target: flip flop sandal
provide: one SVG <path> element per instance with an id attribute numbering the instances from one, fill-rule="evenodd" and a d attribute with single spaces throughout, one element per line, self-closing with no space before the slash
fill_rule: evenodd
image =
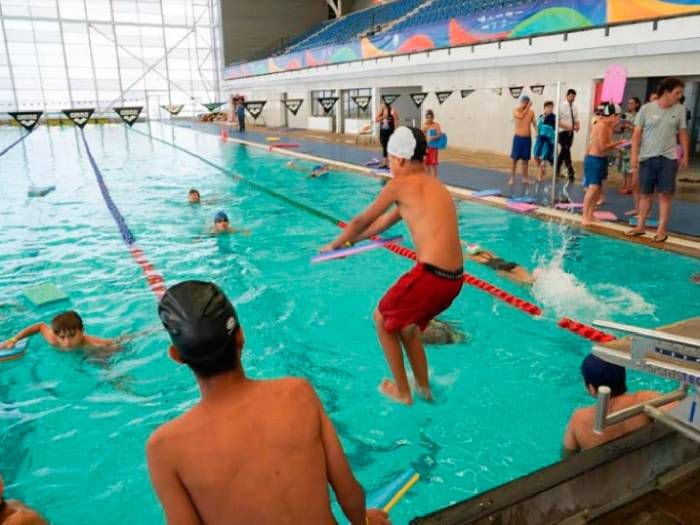
<path id="1" fill-rule="evenodd" d="M 625 231 L 624 236 L 629 237 L 635 237 L 642 236 L 646 233 L 642 231 L 636 231 L 630 230 L 626 232 Z"/>
<path id="2" fill-rule="evenodd" d="M 660 238 L 656 236 L 653 237 L 651 241 L 655 243 L 661 243 L 665 242 L 668 238 L 668 235 L 664 235 L 664 236 Z"/>

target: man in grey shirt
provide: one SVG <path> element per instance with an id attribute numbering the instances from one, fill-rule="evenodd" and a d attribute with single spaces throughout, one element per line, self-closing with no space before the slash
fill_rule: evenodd
<path id="1" fill-rule="evenodd" d="M 689 149 L 689 139 L 686 127 L 686 112 L 679 102 L 684 92 L 684 84 L 680 79 L 669 77 L 661 82 L 658 89 L 658 99 L 643 106 L 636 118 L 632 141 L 631 165 L 633 170 L 638 170 L 640 197 L 639 213 L 636 227 L 626 232 L 626 236 L 639 236 L 645 234 L 645 223 L 651 207 L 651 200 L 655 191 L 659 194 L 659 224 L 652 242 L 663 242 L 668 238 L 667 225 L 670 214 L 673 195 L 675 191 L 677 170 L 687 168 Z M 683 152 L 679 159 L 678 140 Z"/>

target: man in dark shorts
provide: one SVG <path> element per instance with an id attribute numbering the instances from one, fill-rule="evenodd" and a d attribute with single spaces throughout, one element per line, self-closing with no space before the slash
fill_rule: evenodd
<path id="1" fill-rule="evenodd" d="M 245 337 L 234 307 L 220 289 L 211 282 L 185 281 L 169 288 L 158 306 L 158 314 L 172 341 L 167 353 L 175 362 L 187 365 L 194 373 L 202 398 L 183 414 L 159 427 L 149 438 L 146 449 L 151 480 L 164 511 L 167 523 L 220 525 L 335 524 L 329 494 L 329 485 L 348 521 L 354 525 L 390 525 L 387 514 L 379 510 L 366 510 L 364 492 L 354 476 L 332 423 L 312 386 L 305 379 L 289 377 L 270 380 L 251 379 L 246 376 L 241 360 Z"/>
<path id="2" fill-rule="evenodd" d="M 679 103 L 684 91 L 684 83 L 678 78 L 668 77 L 661 82 L 658 89 L 658 99 L 643 106 L 637 115 L 632 140 L 632 150 L 631 157 L 632 169 L 639 169 L 639 186 L 640 196 L 639 213 L 636 227 L 626 232 L 627 236 L 644 236 L 647 217 L 651 208 L 651 200 L 655 191 L 659 196 L 659 223 L 652 241 L 657 243 L 664 242 L 668 238 L 667 227 L 676 185 L 676 175 L 678 170 L 687 168 L 689 149 L 689 139 L 687 131 L 686 112 Z M 678 160 L 677 137 L 680 141 L 683 154 Z"/>
<path id="3" fill-rule="evenodd" d="M 522 161 L 522 180 L 523 184 L 529 184 L 529 180 L 528 171 L 532 148 L 532 129 L 537 134 L 537 125 L 534 112 L 532 109 L 532 102 L 528 96 L 524 95 L 520 98 L 520 103 L 513 111 L 515 126 L 511 155 L 512 163 L 511 176 L 508 182 L 509 185 L 514 184 L 516 171 L 518 162 Z"/>
<path id="4" fill-rule="evenodd" d="M 392 177 L 371 205 L 349 223 L 338 238 L 326 246 L 323 250 L 336 250 L 348 242 L 355 242 L 376 236 L 403 218 L 411 233 L 417 253 L 417 265 L 398 280 L 380 301 L 374 315 L 378 336 L 394 379 L 385 379 L 380 386 L 381 392 L 396 401 L 407 404 L 412 403 L 412 395 L 404 364 L 402 346 L 406 353 L 415 377 L 417 394 L 431 400 L 427 359 L 419 332 L 425 330 L 431 320 L 449 307 L 461 290 L 463 283 L 463 260 L 459 237 L 456 209 L 451 196 L 442 183 L 427 174 L 423 161 L 427 147 L 425 135 L 417 128 L 399 127 L 388 141 L 388 152 Z"/>

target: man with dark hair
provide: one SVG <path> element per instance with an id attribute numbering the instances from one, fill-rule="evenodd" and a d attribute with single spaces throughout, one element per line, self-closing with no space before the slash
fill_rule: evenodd
<path id="1" fill-rule="evenodd" d="M 189 204 L 201 204 L 201 197 L 200 193 L 197 189 L 193 188 L 189 190 L 188 195 L 188 200 Z"/>
<path id="2" fill-rule="evenodd" d="M 514 123 L 514 133 L 511 151 L 511 157 L 512 161 L 511 170 L 511 175 L 508 181 L 509 186 L 514 184 L 518 161 L 522 161 L 522 180 L 523 184 L 529 184 L 529 162 L 531 157 L 532 147 L 532 129 L 537 133 L 537 124 L 534 112 L 532 109 L 532 102 L 526 94 L 520 97 L 518 105 L 512 112 Z"/>
<path id="3" fill-rule="evenodd" d="M 610 387 L 611 395 L 608 407 L 610 413 L 659 397 L 659 392 L 649 391 L 642 391 L 631 394 L 627 394 L 626 377 L 626 368 L 609 363 L 590 353 L 583 361 L 581 365 L 581 372 L 586 390 L 592 397 L 597 397 L 599 387 L 604 386 Z M 577 409 L 572 415 L 565 432 L 562 449 L 562 457 L 566 457 L 576 452 L 598 446 L 623 436 L 651 422 L 645 415 L 640 415 L 607 427 L 600 435 L 593 432 L 596 410 L 596 405 L 584 408 Z"/>
<path id="4" fill-rule="evenodd" d="M 543 108 L 543 113 L 538 117 L 537 124 L 537 136 L 534 149 L 534 156 L 538 169 L 538 173 L 537 178 L 539 183 L 544 180 L 547 161 L 552 166 L 553 160 L 556 118 L 554 112 L 554 102 L 550 101 L 545 101 Z"/>
<path id="5" fill-rule="evenodd" d="M 15 500 L 6 500 L 4 497 L 4 482 L 0 475 L 0 525 L 47 525 L 48 522 L 37 512 L 27 507 L 19 501 Z"/>
<path id="6" fill-rule="evenodd" d="M 186 364 L 193 372 L 201 393 L 200 401 L 180 417 L 161 426 L 150 437 L 147 444 L 148 466 L 152 482 L 169 524 L 239 524 L 274 525 L 283 523 L 335 524 L 328 492 L 329 483 L 347 519 L 354 525 L 390 525 L 386 512 L 365 509 L 365 493 L 354 477 L 334 428 L 312 386 L 305 379 L 252 380 L 246 377 L 241 361 L 245 338 L 235 309 L 220 289 L 210 282 L 186 281 L 169 288 L 159 304 L 158 314 L 173 343 L 167 352 L 175 362 Z"/>
<path id="7" fill-rule="evenodd" d="M 574 89 L 569 89 L 566 96 L 566 100 L 561 103 L 558 113 L 559 126 L 559 130 L 558 140 L 560 148 L 559 154 L 557 159 L 556 176 L 561 176 L 560 172 L 562 164 L 566 165 L 568 172 L 568 178 L 569 182 L 573 182 L 575 178 L 575 174 L 570 151 L 573 144 L 574 137 L 574 133 L 580 131 L 580 122 L 577 108 L 574 103 L 577 93 Z"/>
<path id="8" fill-rule="evenodd" d="M 385 379 L 380 386 L 380 391 L 395 401 L 411 405 L 412 396 L 405 368 L 402 346 L 407 356 L 415 377 L 417 393 L 428 400 L 432 398 L 429 384 L 427 359 L 419 331 L 424 331 L 432 319 L 448 308 L 459 293 L 463 284 L 463 260 L 459 237 L 456 209 L 451 196 L 442 183 L 427 174 L 423 161 L 427 147 L 425 135 L 418 128 L 398 127 L 390 138 L 387 147 L 392 177 L 372 204 L 349 223 L 334 241 L 325 246 L 322 250 L 336 250 L 348 242 L 355 242 L 375 236 L 391 227 L 402 219 L 406 222 L 417 251 L 417 264 L 412 270 L 400 278 L 380 301 L 374 315 L 378 336 L 394 380 Z"/>
<path id="9" fill-rule="evenodd" d="M 688 163 L 689 145 L 685 110 L 679 103 L 684 91 L 684 83 L 678 78 L 670 77 L 663 80 L 658 87 L 658 99 L 643 106 L 637 116 L 633 133 L 631 158 L 632 168 L 639 170 L 639 186 L 640 194 L 639 213 L 636 227 L 626 232 L 627 236 L 644 236 L 647 217 L 651 207 L 651 200 L 654 193 L 658 193 L 659 203 L 659 223 L 652 241 L 659 243 L 666 241 L 673 196 L 675 192 L 677 170 L 686 168 Z M 682 153 L 679 160 L 677 138 L 680 142 Z"/>
<path id="10" fill-rule="evenodd" d="M 55 316 L 52 320 L 50 326 L 42 322 L 34 324 L 22 330 L 16 335 L 0 345 L 0 349 L 11 349 L 21 340 L 36 334 L 40 333 L 49 344 L 62 350 L 71 350 L 88 347 L 118 347 L 118 341 L 96 337 L 85 334 L 82 318 L 74 311 L 68 311 Z"/>

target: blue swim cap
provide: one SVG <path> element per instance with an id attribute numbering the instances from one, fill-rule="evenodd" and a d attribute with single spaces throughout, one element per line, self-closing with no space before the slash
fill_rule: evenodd
<path id="1" fill-rule="evenodd" d="M 219 222 L 224 221 L 228 222 L 229 221 L 228 217 L 225 212 L 221 211 L 218 211 L 214 218 L 214 222 Z"/>
<path id="2" fill-rule="evenodd" d="M 312 167 L 313 171 L 317 171 L 323 169 L 324 167 L 324 165 L 316 165 Z"/>
<path id="3" fill-rule="evenodd" d="M 581 365 L 581 372 L 584 380 L 587 385 L 592 385 L 596 390 L 601 386 L 608 386 L 611 390 L 612 397 L 624 394 L 627 390 L 626 383 L 626 370 L 624 367 L 609 363 L 590 353 L 583 361 Z"/>

